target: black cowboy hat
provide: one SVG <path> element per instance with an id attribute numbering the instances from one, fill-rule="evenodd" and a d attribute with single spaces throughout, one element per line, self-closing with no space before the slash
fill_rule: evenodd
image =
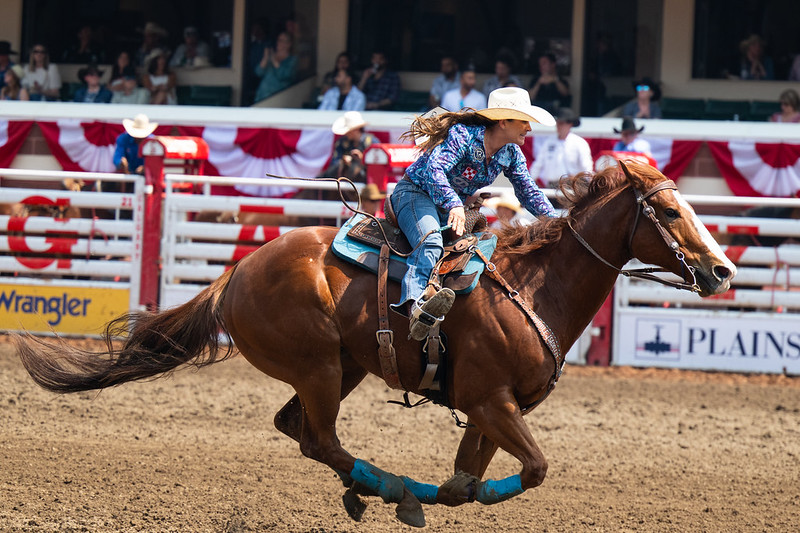
<path id="1" fill-rule="evenodd" d="M 632 87 L 636 93 L 636 87 L 642 85 L 649 86 L 653 94 L 652 100 L 656 101 L 660 100 L 661 96 L 661 90 L 659 84 L 648 77 L 642 77 L 641 79 L 632 81 Z"/>
<path id="2" fill-rule="evenodd" d="M 92 63 L 86 67 L 82 68 L 78 71 L 78 77 L 80 80 L 84 80 L 85 76 L 89 74 L 95 74 L 98 76 L 103 76 L 104 71 L 100 70 L 97 65 Z"/>
<path id="3" fill-rule="evenodd" d="M 6 55 L 17 54 L 19 53 L 11 49 L 11 45 L 9 41 L 0 41 L 0 55 Z"/>
<path id="4" fill-rule="evenodd" d="M 629 116 L 624 116 L 622 122 L 622 126 L 619 130 L 614 127 L 613 131 L 618 134 L 624 132 L 628 132 L 632 131 L 638 133 L 636 134 L 640 133 L 644 130 L 644 126 L 637 129 L 633 118 Z"/>
<path id="5" fill-rule="evenodd" d="M 579 127 L 581 122 L 580 119 L 571 108 L 564 107 L 559 109 L 556 117 L 556 121 L 565 122 L 571 123 L 573 127 Z"/>

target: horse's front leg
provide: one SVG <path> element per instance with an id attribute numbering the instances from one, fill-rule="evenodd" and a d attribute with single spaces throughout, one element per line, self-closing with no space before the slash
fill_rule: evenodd
<path id="1" fill-rule="evenodd" d="M 476 438 L 474 431 L 470 433 L 467 442 L 462 442 L 459 452 L 466 466 L 479 470 L 482 465 L 484 470 L 494 452 L 491 448 L 491 443 L 502 448 L 520 461 L 523 467 L 520 473 L 501 480 L 486 480 L 477 484 L 475 499 L 484 504 L 498 503 L 520 494 L 526 490 L 540 485 L 546 476 L 547 462 L 524 421 L 521 410 L 510 391 L 503 391 L 486 402 L 467 411 L 471 423 L 475 424 L 475 429 L 484 435 Z M 472 448 L 482 453 L 468 454 L 472 442 L 477 438 L 478 446 Z M 481 437 L 489 440 L 481 446 Z"/>

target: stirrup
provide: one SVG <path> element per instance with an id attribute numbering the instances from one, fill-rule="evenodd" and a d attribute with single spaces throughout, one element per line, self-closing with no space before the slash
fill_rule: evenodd
<path id="1" fill-rule="evenodd" d="M 410 315 L 410 330 L 409 337 L 419 341 L 424 340 L 428 335 L 429 330 L 435 325 L 441 323 L 452 306 L 455 299 L 455 294 L 450 288 L 443 288 L 427 300 L 419 300 L 413 304 Z"/>

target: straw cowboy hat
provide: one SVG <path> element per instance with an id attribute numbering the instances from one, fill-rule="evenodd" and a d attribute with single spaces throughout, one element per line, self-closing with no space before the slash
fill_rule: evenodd
<path id="1" fill-rule="evenodd" d="M 342 116 L 336 119 L 333 124 L 331 129 L 334 134 L 339 135 L 344 135 L 353 130 L 354 129 L 361 128 L 367 125 L 367 123 L 359 111 L 348 111 Z"/>
<path id="2" fill-rule="evenodd" d="M 521 120 L 538 123 L 547 126 L 555 126 L 555 120 L 549 112 L 542 108 L 531 105 L 530 98 L 527 90 L 517 87 L 506 87 L 494 90 L 489 95 L 487 108 L 475 112 L 485 117 L 494 120 Z"/>
<path id="3" fill-rule="evenodd" d="M 622 119 L 622 126 L 619 130 L 615 128 L 612 130 L 616 133 L 630 132 L 641 133 L 644 129 L 644 125 L 637 129 L 634 121 L 632 117 L 627 116 Z"/>
<path id="4" fill-rule="evenodd" d="M 490 198 L 483 204 L 488 208 L 496 210 L 501 207 L 504 207 L 516 213 L 518 213 L 522 208 L 520 203 L 514 195 L 504 193 L 501 195 Z"/>
<path id="5" fill-rule="evenodd" d="M 15 74 L 15 75 L 20 82 L 23 78 L 25 73 L 23 67 L 15 64 L 8 68 Z"/>
<path id="6" fill-rule="evenodd" d="M 142 139 L 152 134 L 159 124 L 155 122 L 150 122 L 148 117 L 144 114 L 138 114 L 132 119 L 123 119 L 123 126 L 128 134 L 135 138 Z"/>
<path id="7" fill-rule="evenodd" d="M 387 197 L 385 194 L 381 193 L 377 185 L 373 183 L 368 183 L 362 190 L 360 194 L 362 201 L 376 201 L 383 200 Z"/>

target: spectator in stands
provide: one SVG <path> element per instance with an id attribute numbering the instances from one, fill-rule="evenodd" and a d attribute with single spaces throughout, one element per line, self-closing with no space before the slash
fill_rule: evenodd
<path id="1" fill-rule="evenodd" d="M 384 217 L 383 209 L 386 196 L 385 194 L 381 193 L 377 185 L 373 183 L 366 184 L 360 193 L 361 205 L 361 210 L 374 216 L 379 217 Z"/>
<path id="2" fill-rule="evenodd" d="M 446 54 L 441 60 L 440 73 L 434 80 L 430 90 L 428 106 L 431 108 L 441 105 L 445 93 L 451 90 L 458 89 L 461 83 L 461 78 L 458 63 L 454 57 Z"/>
<path id="3" fill-rule="evenodd" d="M 358 87 L 365 94 L 367 101 L 366 110 L 391 110 L 399 97 L 401 84 L 399 76 L 396 72 L 388 69 L 388 60 L 384 51 L 374 51 L 371 57 L 371 66 L 364 70 Z"/>
<path id="4" fill-rule="evenodd" d="M 56 65 L 50 62 L 47 49 L 42 43 L 37 43 L 31 48 L 30 59 L 24 70 L 24 77 L 22 83 L 29 93 L 31 100 L 38 101 L 44 100 L 55 101 L 59 99 L 62 82 L 59 71 Z"/>
<path id="5" fill-rule="evenodd" d="M 773 114 L 769 119 L 771 122 L 800 123 L 800 95 L 793 89 L 787 89 L 780 94 L 779 98 L 779 102 L 781 106 L 781 111 Z"/>
<path id="6" fill-rule="evenodd" d="M 126 130 L 117 137 L 115 150 L 113 157 L 113 161 L 116 171 L 127 174 L 132 173 L 143 174 L 144 170 L 144 161 L 139 154 L 139 146 L 144 139 L 152 135 L 158 125 L 156 122 L 150 122 L 149 118 L 144 114 L 138 114 L 132 119 L 123 119 L 123 127 Z"/>
<path id="7" fill-rule="evenodd" d="M 78 76 L 85 84 L 76 91 L 74 97 L 74 102 L 93 103 L 110 103 L 113 93 L 100 83 L 100 79 L 104 72 L 99 70 L 97 65 L 91 64 L 86 67 L 79 70 Z"/>
<path id="8" fill-rule="evenodd" d="M 367 149 L 378 141 L 374 135 L 364 132 L 367 123 L 359 111 L 349 111 L 335 120 L 331 128 L 334 134 L 340 136 L 335 142 L 333 155 L 329 166 L 322 172 L 321 176 L 347 177 L 356 182 L 366 182 L 366 170 L 363 163 L 363 156 Z"/>
<path id="9" fill-rule="evenodd" d="M 3 77 L 4 84 L 0 90 L 0 100 L 9 101 L 26 101 L 30 99 L 27 90 L 21 85 L 21 81 L 24 74 L 22 68 L 18 65 L 12 65 L 6 69 Z"/>
<path id="10" fill-rule="evenodd" d="M 248 105 L 253 102 L 254 96 L 260 80 L 255 74 L 255 70 L 263 57 L 265 49 L 272 47 L 274 44 L 267 34 L 269 23 L 268 19 L 262 17 L 257 19 L 251 24 L 250 31 L 250 39 L 247 50 L 247 63 L 244 78 L 244 96 L 245 104 Z"/>
<path id="11" fill-rule="evenodd" d="M 621 139 L 614 145 L 613 150 L 618 151 L 641 153 L 646 155 L 652 158 L 652 153 L 650 145 L 647 141 L 637 136 L 644 130 L 644 126 L 637 129 L 633 117 L 627 116 L 622 119 L 622 126 L 620 130 L 614 128 L 614 132 L 621 135 Z"/>
<path id="12" fill-rule="evenodd" d="M 167 56 L 169 56 L 165 41 L 168 35 L 167 31 L 162 27 L 154 22 L 147 22 L 143 30 L 143 42 L 136 52 L 134 66 L 147 68 L 147 60 L 154 50 L 161 50 Z"/>
<path id="13" fill-rule="evenodd" d="M 633 82 L 633 86 L 636 93 L 636 99 L 626 104 L 623 109 L 622 116 L 629 116 L 642 119 L 651 118 L 658 119 L 662 118 L 662 112 L 658 102 L 661 96 L 660 86 L 647 76 L 641 79 Z"/>
<path id="14" fill-rule="evenodd" d="M 135 70 L 131 64 L 124 69 L 122 76 L 122 89 L 113 92 L 111 103 L 124 104 L 144 105 L 150 103 L 150 94 L 148 89 L 139 86 Z"/>
<path id="15" fill-rule="evenodd" d="M 466 108 L 470 108 L 475 110 L 485 108 L 487 103 L 486 96 L 475 89 L 476 81 L 476 74 L 473 67 L 470 65 L 461 72 L 459 88 L 446 92 L 442 99 L 441 106 L 451 112 L 457 112 Z"/>
<path id="16" fill-rule="evenodd" d="M 150 104 L 159 105 L 173 105 L 177 104 L 177 98 L 175 88 L 177 83 L 175 74 L 168 66 L 166 53 L 159 49 L 155 49 L 149 56 L 147 62 L 146 72 L 143 77 L 143 85 L 150 93 Z"/>
<path id="17" fill-rule="evenodd" d="M 336 85 L 326 92 L 318 109 L 323 110 L 363 111 L 365 109 L 366 101 L 365 95 L 353 83 L 353 75 L 349 70 L 341 69 L 335 78 Z"/>
<path id="18" fill-rule="evenodd" d="M 124 73 L 128 68 L 133 66 L 131 63 L 131 57 L 129 52 L 122 50 L 117 56 L 113 64 L 108 88 L 113 92 L 124 90 L 124 84 L 125 80 Z"/>
<path id="19" fill-rule="evenodd" d="M 571 131 L 573 127 L 580 127 L 580 118 L 569 108 L 561 107 L 556 116 L 556 136 L 547 138 L 540 148 L 530 169 L 531 176 L 541 184 L 552 187 L 557 185 L 559 179 L 564 176 L 571 176 L 583 172 L 592 172 L 593 162 L 590 147 L 586 140 Z"/>
<path id="20" fill-rule="evenodd" d="M 570 99 L 570 90 L 568 82 L 558 74 L 555 55 L 549 52 L 541 55 L 538 59 L 539 71 L 539 75 L 533 77 L 529 92 L 532 103 L 547 110 L 551 113 L 555 113 L 558 108 L 564 106 L 568 106 Z"/>
<path id="21" fill-rule="evenodd" d="M 91 63 L 98 64 L 105 62 L 105 53 L 103 50 L 95 49 L 92 42 L 93 30 L 90 25 L 84 24 L 79 29 L 76 36 L 78 41 L 63 52 L 61 59 L 63 63 L 87 64 Z"/>
<path id="22" fill-rule="evenodd" d="M 498 56 L 495 62 L 495 75 L 490 78 L 484 83 L 482 91 L 486 97 L 495 89 L 505 87 L 509 84 L 512 86 L 522 87 L 522 84 L 518 77 L 512 73 L 514 60 L 512 54 L 508 51 L 502 51 Z"/>
<path id="23" fill-rule="evenodd" d="M 293 41 L 291 35 L 285 31 L 279 34 L 277 38 L 275 48 L 265 48 L 261 61 L 255 70 L 255 74 L 261 78 L 255 97 L 256 103 L 290 86 L 294 80 L 297 63 L 297 57 L 292 54 Z"/>
<path id="24" fill-rule="evenodd" d="M 210 66 L 210 61 L 211 49 L 207 43 L 199 39 L 199 33 L 196 27 L 192 26 L 188 26 L 183 30 L 184 42 L 178 46 L 172 56 L 169 62 L 169 67 L 192 67 L 196 68 Z"/>
<path id="25" fill-rule="evenodd" d="M 739 68 L 739 78 L 745 80 L 774 80 L 774 68 L 772 58 L 765 55 L 765 44 L 763 39 L 757 34 L 753 34 L 740 43 L 741 58 Z"/>
<path id="26" fill-rule="evenodd" d="M 335 64 L 333 69 L 325 74 L 320 89 L 320 95 L 324 95 L 329 89 L 336 85 L 335 79 L 340 70 L 344 69 L 350 71 L 351 69 L 351 58 L 348 52 L 344 51 L 339 53 L 336 59 Z"/>
<path id="27" fill-rule="evenodd" d="M 0 88 L 2 88 L 5 82 L 4 81 L 5 73 L 14 63 L 10 59 L 9 55 L 15 55 L 18 53 L 12 50 L 10 43 L 7 41 L 0 41 Z"/>

